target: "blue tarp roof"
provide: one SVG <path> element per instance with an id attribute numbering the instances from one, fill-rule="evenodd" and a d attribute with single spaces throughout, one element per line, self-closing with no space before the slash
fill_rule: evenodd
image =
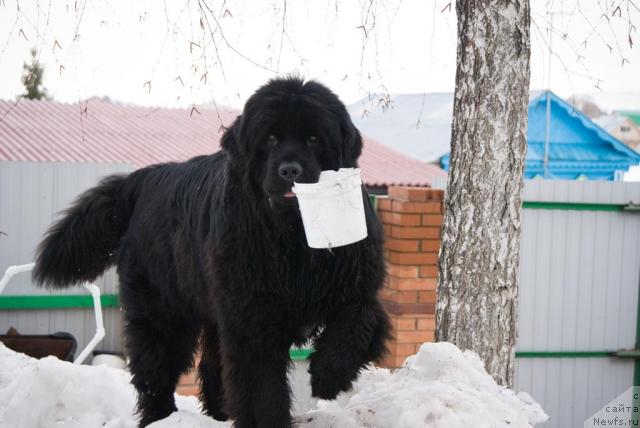
<path id="1" fill-rule="evenodd" d="M 626 146 L 568 103 L 550 91 L 545 91 L 530 100 L 528 110 L 528 145 L 526 157 L 525 178 L 544 177 L 543 165 L 546 128 L 546 98 L 549 93 L 551 109 L 548 178 L 575 179 L 581 177 L 590 179 L 613 180 L 616 171 L 627 171 L 629 167 L 640 163 L 640 155 Z M 448 169 L 449 153 L 440 158 L 442 168 Z"/>

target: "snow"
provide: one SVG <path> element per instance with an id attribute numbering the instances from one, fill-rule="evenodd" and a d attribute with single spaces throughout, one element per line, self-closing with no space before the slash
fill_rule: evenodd
<path id="1" fill-rule="evenodd" d="M 337 426 L 342 427 L 485 427 L 526 427 L 546 421 L 547 417 L 541 407 L 525 394 L 516 395 L 513 391 L 499 386 L 486 372 L 481 361 L 475 353 L 461 351 L 451 343 L 424 343 L 417 355 L 408 358 L 403 367 L 393 372 L 385 369 L 374 369 L 363 372 L 349 398 L 341 397 L 335 402 L 319 402 L 318 409 L 310 412 L 307 417 L 309 427 Z"/>
<path id="2" fill-rule="evenodd" d="M 295 418 L 298 426 L 310 428 L 331 426 L 336 427 L 528 427 L 546 420 L 547 416 L 538 404 L 525 393 L 516 394 L 511 390 L 498 386 L 485 371 L 479 358 L 472 352 L 462 352 L 450 343 L 424 343 L 417 355 L 408 358 L 403 367 L 394 371 L 374 367 L 363 372 L 351 392 L 342 394 L 335 401 L 319 401 L 316 408 Z M 25 428 L 37 427 L 78 428 L 132 428 L 136 426 L 134 411 L 135 393 L 129 382 L 129 374 L 122 370 L 101 366 L 83 366 L 61 361 L 53 357 L 38 360 L 13 352 L 0 343 L 0 427 Z M 193 397 L 176 396 L 178 411 L 163 420 L 152 424 L 152 428 L 204 428 L 231 427 L 229 422 L 218 422 L 199 413 L 197 400 Z"/>
<path id="3" fill-rule="evenodd" d="M 628 182 L 640 182 L 640 166 L 630 166 L 629 171 L 624 174 L 624 176 L 623 181 Z"/>
<path id="4" fill-rule="evenodd" d="M 50 357 L 38 360 L 14 352 L 0 344 L 0 426 L 18 428 L 45 427 L 98 427 L 105 426 L 111 428 L 135 427 L 135 423 L 131 417 L 135 400 L 134 390 L 129 386 L 129 376 L 125 371 L 103 367 L 76 365 Z"/>

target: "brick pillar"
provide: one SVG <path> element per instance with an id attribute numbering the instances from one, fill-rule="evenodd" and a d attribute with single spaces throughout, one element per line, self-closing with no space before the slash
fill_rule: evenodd
<path id="1" fill-rule="evenodd" d="M 443 220 L 443 191 L 428 188 L 406 187 L 390 187 L 387 198 L 378 199 L 378 211 L 384 229 L 388 279 L 381 293 L 381 298 L 392 322 L 394 339 L 389 342 L 390 354 L 381 364 L 388 367 L 399 367 L 409 355 L 414 355 L 423 342 L 434 341 L 435 331 L 435 313 L 438 253 L 440 246 L 440 232 Z"/>

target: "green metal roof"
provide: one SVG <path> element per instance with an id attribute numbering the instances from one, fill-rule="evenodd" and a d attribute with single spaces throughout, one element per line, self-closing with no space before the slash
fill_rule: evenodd
<path id="1" fill-rule="evenodd" d="M 620 114 L 627 117 L 631 120 L 637 125 L 640 126 L 640 111 L 616 111 Z"/>

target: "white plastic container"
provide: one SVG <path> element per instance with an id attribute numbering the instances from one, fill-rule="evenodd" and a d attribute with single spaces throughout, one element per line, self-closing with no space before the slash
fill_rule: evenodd
<path id="1" fill-rule="evenodd" d="M 308 245 L 312 248 L 333 248 L 350 244 L 361 240 L 367 237 L 367 231 L 362 191 L 361 169 L 343 168 L 338 171 L 329 170 L 321 172 L 318 183 L 295 183 L 292 190 L 296 195 L 301 213 Z"/>

